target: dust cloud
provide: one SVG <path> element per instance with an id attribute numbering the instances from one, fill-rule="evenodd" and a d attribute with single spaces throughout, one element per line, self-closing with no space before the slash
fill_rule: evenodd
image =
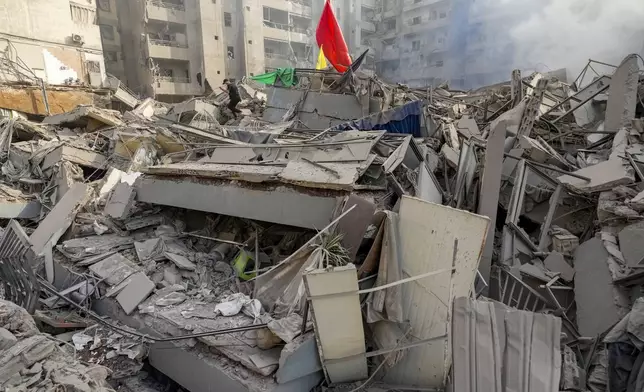
<path id="1" fill-rule="evenodd" d="M 490 15 L 511 15 L 512 22 L 505 27 L 513 47 L 513 67 L 528 71 L 545 71 L 567 68 L 569 77 L 574 78 L 586 64 L 589 58 L 617 65 L 628 53 L 644 53 L 644 0 L 475 0 L 471 7 L 472 12 Z M 498 29 L 492 19 L 486 29 Z M 505 64 L 498 64 L 507 67 L 507 59 L 504 59 Z"/>

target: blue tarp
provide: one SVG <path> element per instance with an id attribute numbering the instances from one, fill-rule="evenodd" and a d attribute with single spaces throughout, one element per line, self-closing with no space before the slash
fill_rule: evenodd
<path id="1" fill-rule="evenodd" d="M 363 130 L 384 130 L 390 133 L 410 134 L 416 137 L 422 137 L 421 130 L 422 101 L 414 101 L 400 107 L 383 112 L 373 114 L 363 118 L 338 125 L 332 128 L 332 130 L 350 130 L 354 129 Z"/>

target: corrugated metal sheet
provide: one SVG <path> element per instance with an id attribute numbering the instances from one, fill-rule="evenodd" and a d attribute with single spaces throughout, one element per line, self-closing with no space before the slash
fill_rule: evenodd
<path id="1" fill-rule="evenodd" d="M 475 301 L 468 298 L 458 298 L 454 303 L 453 342 L 454 363 L 453 368 L 454 391 L 465 392 L 547 392 L 558 391 L 561 372 L 561 354 L 560 349 L 561 319 L 555 316 L 512 309 L 498 303 Z"/>
<path id="2" fill-rule="evenodd" d="M 411 328 L 410 338 L 411 342 L 450 334 L 451 303 L 453 298 L 467 296 L 471 290 L 486 236 L 489 219 L 475 214 L 423 201 L 415 198 L 403 197 L 399 214 L 399 228 L 403 277 L 415 276 L 432 271 L 451 268 L 454 260 L 456 268 L 454 274 L 435 275 L 402 286 L 404 319 L 409 320 Z M 385 381 L 392 384 L 443 388 L 451 360 L 451 349 L 447 338 L 409 349 L 404 358 L 385 375 Z M 455 239 L 458 243 L 455 256 L 454 247 Z"/>

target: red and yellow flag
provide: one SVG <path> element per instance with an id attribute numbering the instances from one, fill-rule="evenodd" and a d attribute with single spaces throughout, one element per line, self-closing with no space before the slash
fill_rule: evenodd
<path id="1" fill-rule="evenodd" d="M 325 4 L 316 32 L 316 39 L 319 47 L 323 48 L 325 57 L 339 73 L 344 73 L 352 63 L 347 45 L 331 5 L 330 0 L 325 0 Z"/>

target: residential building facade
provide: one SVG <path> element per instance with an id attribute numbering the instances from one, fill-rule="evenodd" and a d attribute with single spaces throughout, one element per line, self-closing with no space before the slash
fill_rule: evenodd
<path id="1" fill-rule="evenodd" d="M 520 14 L 530 10 L 504 6 L 492 9 L 485 1 L 465 0 L 383 0 L 382 12 L 375 37 L 376 44 L 376 69 L 378 74 L 388 81 L 406 83 L 415 87 L 436 85 L 446 82 L 453 88 L 468 89 L 499 82 L 509 78 L 514 62 L 515 47 L 508 32 L 519 19 Z"/>
<path id="2" fill-rule="evenodd" d="M 37 82 L 41 80 L 51 85 L 80 84 L 97 87 L 101 87 L 106 76 L 95 2 L 86 0 L 71 1 L 67 0 L 0 0 L 0 48 L 3 52 L 0 61 L 0 82 L 24 81 Z"/>
<path id="3" fill-rule="evenodd" d="M 99 18 L 108 71 L 126 83 L 128 87 L 143 96 L 151 96 L 163 101 L 174 102 L 205 93 L 208 85 L 212 88 L 218 88 L 226 78 L 238 79 L 263 73 L 269 70 L 282 67 L 312 67 L 315 43 L 310 0 L 99 0 Z"/>

